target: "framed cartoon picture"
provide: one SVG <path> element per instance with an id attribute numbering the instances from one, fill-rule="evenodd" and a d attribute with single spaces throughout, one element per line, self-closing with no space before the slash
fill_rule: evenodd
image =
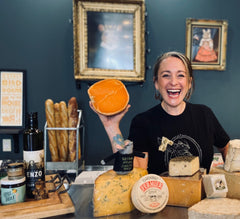
<path id="1" fill-rule="evenodd" d="M 124 3 L 120 0 L 74 0 L 73 20 L 74 28 L 74 73 L 75 79 L 84 80 L 94 80 L 110 78 L 115 78 L 126 81 L 143 81 L 145 77 L 145 9 L 144 0 L 125 0 Z"/>
<path id="2" fill-rule="evenodd" d="M 186 19 L 186 55 L 191 61 L 193 69 L 206 70 L 219 70 L 221 71 L 226 69 L 226 60 L 227 38 L 227 29 L 228 25 L 227 21 L 223 20 L 208 20 Z"/>

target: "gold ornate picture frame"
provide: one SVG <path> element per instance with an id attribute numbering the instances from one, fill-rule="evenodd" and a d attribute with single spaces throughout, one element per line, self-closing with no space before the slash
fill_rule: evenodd
<path id="1" fill-rule="evenodd" d="M 124 2 L 121 0 L 73 0 L 74 55 L 74 77 L 78 80 L 96 80 L 110 78 L 116 78 L 125 81 L 134 81 L 139 82 L 145 80 L 145 7 L 144 0 L 125 0 Z"/>
<path id="2" fill-rule="evenodd" d="M 222 71 L 226 69 L 226 60 L 227 38 L 227 34 L 228 22 L 225 20 L 204 20 L 192 19 L 190 18 L 186 20 L 186 55 L 190 60 L 192 64 L 193 69 L 204 70 L 218 70 Z"/>

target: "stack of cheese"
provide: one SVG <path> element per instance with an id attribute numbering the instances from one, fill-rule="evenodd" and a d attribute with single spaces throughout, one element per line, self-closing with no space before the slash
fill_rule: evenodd
<path id="1" fill-rule="evenodd" d="M 219 166 L 211 168 L 210 172 L 211 173 L 204 177 L 204 186 L 207 198 L 196 204 L 188 209 L 188 215 L 190 219 L 197 219 L 206 218 L 217 219 L 240 218 L 240 171 L 240 140 L 236 139 L 237 140 L 231 140 L 225 162 L 223 166 Z"/>
<path id="2" fill-rule="evenodd" d="M 60 161 L 74 161 L 76 158 L 76 130 L 68 130 L 65 128 L 76 128 L 78 121 L 78 106 L 76 98 L 72 97 L 68 102 L 68 107 L 64 101 L 58 103 L 54 103 L 50 98 L 45 101 L 45 109 L 47 125 L 48 128 L 62 128 L 60 129 L 52 130 L 48 130 L 48 135 L 49 149 L 51 154 L 51 158 L 53 162 Z M 80 145 L 79 143 L 78 159 L 80 159 L 81 153 L 80 149 Z"/>
<path id="3" fill-rule="evenodd" d="M 199 171 L 200 167 L 199 161 L 199 157 L 195 156 L 183 156 L 177 157 L 171 159 L 169 163 L 169 169 L 168 173 L 165 173 L 161 175 L 163 179 L 166 183 L 168 187 L 169 191 L 169 196 L 168 205 L 185 207 L 189 207 L 193 205 L 201 200 L 203 196 L 202 179 L 202 173 Z"/>

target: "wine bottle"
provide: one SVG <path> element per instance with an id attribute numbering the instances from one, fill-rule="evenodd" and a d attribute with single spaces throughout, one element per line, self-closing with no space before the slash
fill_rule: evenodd
<path id="1" fill-rule="evenodd" d="M 38 115 L 39 114 L 37 112 L 29 113 L 27 115 L 27 128 L 23 133 L 23 158 L 25 162 L 26 185 L 26 195 L 29 199 L 34 197 L 33 192 L 35 188 L 35 182 L 41 180 L 41 181 L 45 181 L 44 167 L 44 158 L 43 137 L 43 131 L 39 129 L 38 128 Z"/>

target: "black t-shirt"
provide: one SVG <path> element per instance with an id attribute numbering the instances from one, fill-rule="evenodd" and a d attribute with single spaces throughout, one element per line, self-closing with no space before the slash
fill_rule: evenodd
<path id="1" fill-rule="evenodd" d="M 224 130 L 218 121 L 211 109 L 204 105 L 187 103 L 184 111 L 181 115 L 173 116 L 166 113 L 162 108 L 160 104 L 143 113 L 139 114 L 132 120 L 130 128 L 129 139 L 133 142 L 134 150 L 142 152 L 148 152 L 149 156 L 148 167 L 148 172 L 158 174 L 168 171 L 168 164 L 170 159 L 177 156 L 190 155 L 199 156 L 200 162 L 200 166 L 209 170 L 213 157 L 214 150 L 213 145 L 219 148 L 223 148 L 227 144 L 230 139 L 228 135 Z M 169 144 L 164 152 L 158 150 L 161 144 L 162 136 L 172 141 L 173 145 Z"/>

